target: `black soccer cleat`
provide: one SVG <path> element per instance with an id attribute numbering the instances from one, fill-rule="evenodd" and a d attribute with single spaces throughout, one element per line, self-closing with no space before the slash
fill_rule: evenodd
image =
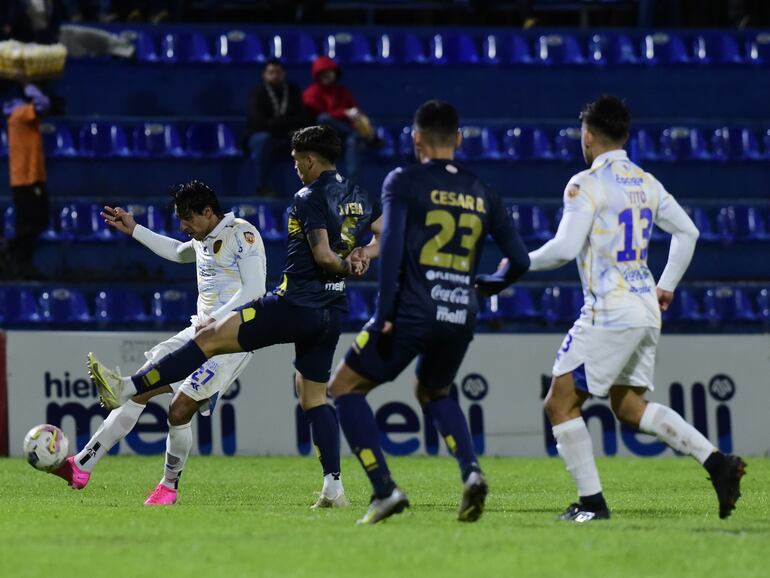
<path id="1" fill-rule="evenodd" d="M 720 519 L 724 519 L 730 516 L 735 507 L 738 500 L 741 496 L 740 487 L 740 480 L 746 474 L 745 470 L 747 466 L 743 459 L 738 456 L 730 455 L 725 455 L 716 472 L 712 474 L 710 479 L 717 494 L 719 505 L 719 515 Z"/>
<path id="2" fill-rule="evenodd" d="M 573 503 L 561 514 L 556 518 L 561 521 L 565 521 L 577 523 L 584 523 L 596 520 L 610 519 L 610 512 L 606 507 L 596 511 L 587 510 L 583 505 L 577 503 Z"/>
<path id="3" fill-rule="evenodd" d="M 458 512 L 458 520 L 462 522 L 475 522 L 480 518 L 483 512 L 486 498 L 488 493 L 488 485 L 485 478 L 481 472 L 472 472 L 464 484 L 461 502 Z"/>

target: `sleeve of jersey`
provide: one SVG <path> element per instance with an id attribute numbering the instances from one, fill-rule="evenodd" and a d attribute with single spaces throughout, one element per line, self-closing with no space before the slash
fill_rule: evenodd
<path id="1" fill-rule="evenodd" d="M 196 261 L 195 252 L 192 246 L 192 242 L 183 243 L 175 239 L 157 234 L 143 226 L 137 224 L 134 229 L 132 236 L 139 242 L 161 257 L 174 262 L 183 263 L 188 263 Z"/>
<path id="2" fill-rule="evenodd" d="M 692 259 L 699 234 L 698 229 L 684 210 L 673 197 L 661 187 L 661 197 L 655 221 L 662 229 L 672 235 L 668 259 L 667 263 L 657 285 L 662 290 L 673 292 L 683 277 Z"/>
<path id="3" fill-rule="evenodd" d="M 577 183 L 570 182 L 564 194 L 564 211 L 555 236 L 543 246 L 529 254 L 531 262 L 530 270 L 537 271 L 556 269 L 570 262 L 576 258 L 582 249 L 591 230 L 596 209 L 596 204 L 589 190 Z"/>
<path id="4" fill-rule="evenodd" d="M 314 230 L 327 228 L 327 220 L 323 208 L 320 203 L 317 196 L 310 192 L 303 194 L 298 194 L 295 198 L 296 215 L 305 233 Z"/>
<path id="5" fill-rule="evenodd" d="M 383 230 L 380 243 L 379 288 L 374 319 L 373 329 L 377 330 L 382 328 L 383 322 L 394 320 L 397 290 L 404 250 L 404 240 L 406 227 L 408 206 L 405 194 L 405 184 L 400 168 L 388 175 L 383 185 L 382 205 L 383 223 Z"/>
<path id="6" fill-rule="evenodd" d="M 266 258 L 259 232 L 238 228 L 233 234 L 228 242 L 227 250 L 231 252 L 237 263 L 241 281 L 241 287 L 223 306 L 211 313 L 211 318 L 219 320 L 238 307 L 259 299 L 265 294 L 266 278 Z"/>

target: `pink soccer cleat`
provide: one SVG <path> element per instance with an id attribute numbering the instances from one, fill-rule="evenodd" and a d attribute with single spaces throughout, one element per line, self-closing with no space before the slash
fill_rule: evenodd
<path id="1" fill-rule="evenodd" d="M 52 472 L 55 475 L 65 480 L 74 489 L 79 490 L 85 488 L 89 481 L 91 473 L 83 470 L 82 470 L 75 464 L 75 456 L 69 456 L 58 469 Z"/>
<path id="2" fill-rule="evenodd" d="M 174 505 L 177 499 L 177 490 L 171 489 L 162 484 L 159 484 L 143 504 L 148 506 L 159 505 Z"/>

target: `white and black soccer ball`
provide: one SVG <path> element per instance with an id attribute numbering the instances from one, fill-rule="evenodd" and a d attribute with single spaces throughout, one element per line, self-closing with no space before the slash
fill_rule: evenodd
<path id="1" fill-rule="evenodd" d="M 55 426 L 48 424 L 43 424 L 34 427 L 26 434 L 23 444 L 23 450 L 29 464 L 39 470 L 49 472 L 56 470 L 68 456 L 69 442 L 62 430 Z"/>

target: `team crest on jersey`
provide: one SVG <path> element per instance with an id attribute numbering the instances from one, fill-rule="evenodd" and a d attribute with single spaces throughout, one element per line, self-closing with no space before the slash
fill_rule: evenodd
<path id="1" fill-rule="evenodd" d="M 580 191 L 580 186 L 577 184 L 572 184 L 567 187 L 567 191 L 566 191 L 568 198 L 574 198 L 579 195 Z"/>
<path id="2" fill-rule="evenodd" d="M 255 237 L 253 233 L 247 231 L 243 233 L 245 239 L 248 244 L 253 245 L 255 241 Z"/>
<path id="3" fill-rule="evenodd" d="M 213 246 L 213 250 L 214 254 L 218 254 L 222 246 L 223 242 L 222 240 L 216 240 Z"/>

